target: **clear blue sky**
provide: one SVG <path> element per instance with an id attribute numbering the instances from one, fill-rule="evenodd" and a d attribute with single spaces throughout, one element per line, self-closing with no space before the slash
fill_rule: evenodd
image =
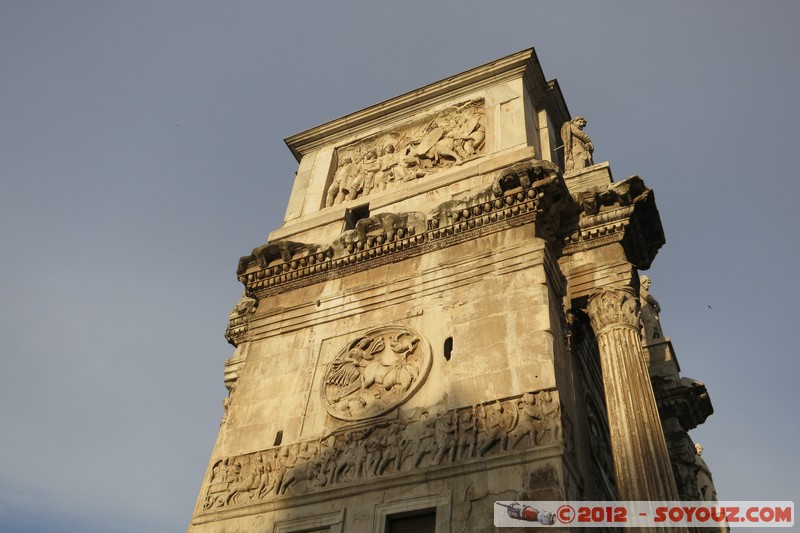
<path id="1" fill-rule="evenodd" d="M 222 415 L 223 361 L 233 353 L 222 337 L 229 311 L 242 293 L 235 276 L 236 262 L 280 226 L 297 164 L 281 139 L 297 132 L 533 45 L 549 78 L 558 78 L 571 112 L 587 116 L 597 161 L 609 160 L 617 180 L 638 173 L 655 192 L 668 242 L 649 271 L 666 333 L 673 340 L 684 374 L 706 382 L 717 412 L 692 437 L 702 443 L 722 500 L 800 500 L 798 405 L 797 284 L 790 278 L 800 257 L 797 129 L 800 116 L 800 4 L 794 1 L 550 2 L 370 2 L 140 1 L 136 2 L 1 0 L 0 17 L 0 399 L 0 532 L 166 532 L 186 530 Z"/>

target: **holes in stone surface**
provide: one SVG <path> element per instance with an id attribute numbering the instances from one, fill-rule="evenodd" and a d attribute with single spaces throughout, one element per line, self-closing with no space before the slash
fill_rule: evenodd
<path id="1" fill-rule="evenodd" d="M 370 217 L 369 204 L 364 205 L 360 206 L 347 210 L 345 214 L 345 229 L 349 230 L 355 228 L 357 222 L 362 219 Z"/>
<path id="2" fill-rule="evenodd" d="M 273 445 L 276 446 L 280 445 L 282 441 L 283 431 L 281 430 L 279 430 L 276 435 L 275 440 Z"/>
<path id="3" fill-rule="evenodd" d="M 448 362 L 451 358 L 453 346 L 453 338 L 451 337 L 447 337 L 449 338 L 445 339 L 444 346 L 444 357 Z"/>

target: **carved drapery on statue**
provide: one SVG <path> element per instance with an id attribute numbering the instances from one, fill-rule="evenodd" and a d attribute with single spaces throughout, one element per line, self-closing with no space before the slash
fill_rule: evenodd
<path id="1" fill-rule="evenodd" d="M 419 334 L 408 328 L 397 326 L 389 326 L 369 331 L 348 343 L 328 365 L 324 377 L 322 392 L 323 403 L 331 416 L 345 420 L 360 420 L 384 414 L 406 401 L 424 382 L 431 367 L 432 361 L 429 347 Z"/>
<path id="2" fill-rule="evenodd" d="M 587 123 L 586 118 L 579 116 L 566 123 L 561 128 L 561 134 L 564 150 L 564 172 L 566 173 L 580 170 L 583 168 L 593 165 L 593 155 L 594 147 L 590 137 L 583 130 Z"/>
<path id="3" fill-rule="evenodd" d="M 702 457 L 704 447 L 700 444 L 696 442 L 695 447 L 696 453 L 695 457 L 696 479 L 697 487 L 702 501 L 706 501 L 717 502 L 717 495 L 710 470 Z"/>
<path id="4" fill-rule="evenodd" d="M 337 167 L 326 194 L 325 206 L 329 207 L 345 201 L 365 197 L 372 193 L 394 188 L 423 177 L 433 172 L 475 159 L 484 153 L 485 137 L 485 107 L 483 99 L 475 99 L 448 107 L 435 114 L 419 119 L 399 128 L 336 149 Z"/>
<path id="5" fill-rule="evenodd" d="M 640 276 L 640 283 L 641 324 L 642 336 L 645 341 L 660 339 L 664 337 L 660 322 L 660 313 L 661 309 L 658 301 L 648 292 L 652 282 L 648 276 Z"/>

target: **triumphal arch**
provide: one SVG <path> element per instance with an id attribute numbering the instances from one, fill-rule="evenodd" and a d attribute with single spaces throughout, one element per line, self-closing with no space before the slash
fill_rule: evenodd
<path id="1" fill-rule="evenodd" d="M 299 164 L 283 225 L 239 262 L 237 274 L 245 293 L 230 315 L 226 337 L 236 349 L 225 365 L 225 413 L 190 525 L 190 532 L 430 532 L 492 531 L 493 502 L 500 500 L 699 500 L 711 494 L 699 480 L 696 448 L 687 434 L 713 411 L 704 384 L 682 376 L 671 343 L 660 327 L 658 305 L 640 271 L 648 268 L 665 240 L 653 192 L 638 175 L 615 181 L 608 162 L 597 163 L 586 117 L 570 115 L 557 82 L 546 80 L 532 48 L 437 82 L 293 136 L 285 140 Z"/>

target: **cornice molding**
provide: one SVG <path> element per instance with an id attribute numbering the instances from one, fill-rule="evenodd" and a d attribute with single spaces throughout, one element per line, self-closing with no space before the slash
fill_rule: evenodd
<path id="1" fill-rule="evenodd" d="M 535 86 L 547 87 L 533 47 L 436 82 L 315 127 L 286 138 L 285 142 L 299 162 L 302 155 L 324 144 L 335 144 L 345 138 L 350 137 L 382 125 L 396 122 L 414 114 L 425 108 L 430 108 L 446 101 L 461 97 L 499 83 L 527 74 Z"/>
<path id="2" fill-rule="evenodd" d="M 666 242 L 653 191 L 644 185 L 643 179 L 635 175 L 619 182 L 610 184 L 606 190 L 599 192 L 582 192 L 574 195 L 581 212 L 571 231 L 563 239 L 563 253 L 567 255 L 616 242 L 621 242 L 625 251 L 627 260 L 639 269 L 648 269 L 661 246 Z"/>
<path id="3" fill-rule="evenodd" d="M 681 426 L 685 431 L 689 431 L 704 423 L 705 421 L 714 411 L 708 392 L 704 383 L 691 378 L 671 379 L 656 376 L 651 378 L 660 415 L 662 419 L 673 417 L 677 418 Z"/>
<path id="4" fill-rule="evenodd" d="M 536 222 L 532 236 L 543 238 L 552 244 L 558 244 L 561 215 L 574 204 L 556 167 L 545 161 L 531 161 L 514 165 L 495 173 L 492 186 L 467 200 L 442 204 L 430 216 L 420 213 L 381 213 L 359 222 L 353 230 L 346 231 L 332 243 L 325 245 L 279 241 L 256 248 L 250 256 L 241 257 L 237 271 L 238 279 L 246 285 L 247 294 L 260 298 L 352 274 L 402 260 L 510 228 Z"/>

